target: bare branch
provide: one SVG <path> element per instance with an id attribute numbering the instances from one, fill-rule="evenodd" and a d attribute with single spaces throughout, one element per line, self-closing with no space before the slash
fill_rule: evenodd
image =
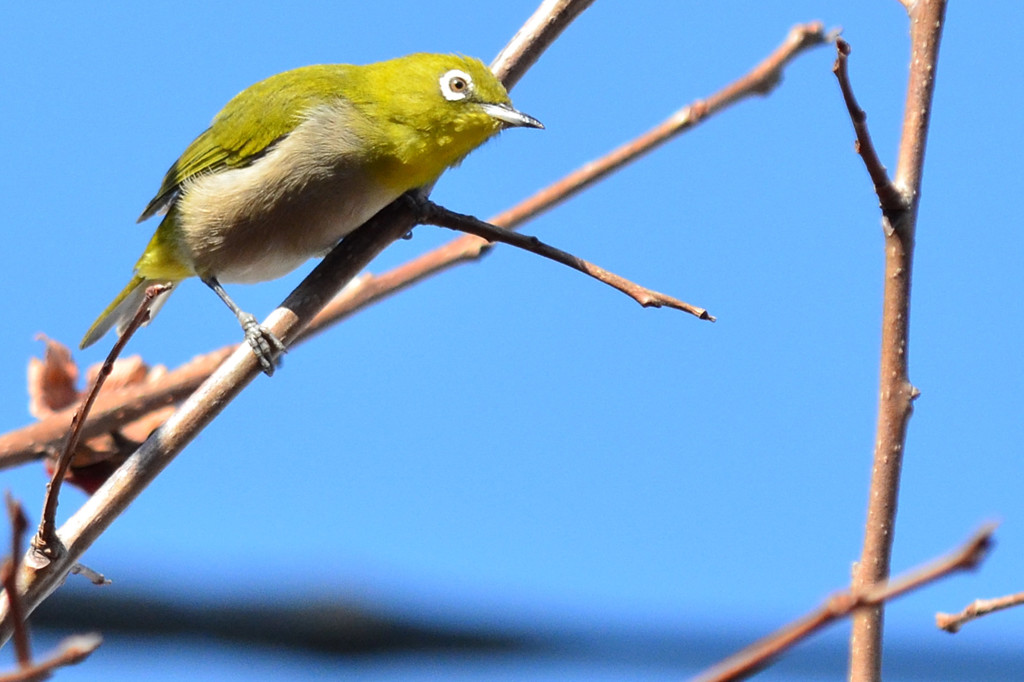
<path id="1" fill-rule="evenodd" d="M 911 63 L 902 134 L 894 184 L 901 196 L 901 205 L 894 210 L 886 191 L 879 194 L 885 229 L 885 277 L 884 281 L 878 417 L 864 542 L 861 557 L 854 569 L 852 584 L 855 591 L 862 591 L 885 580 L 889 575 L 901 470 L 908 423 L 918 391 L 910 382 L 908 372 L 910 303 L 913 255 L 924 151 L 937 69 L 938 51 L 945 16 L 946 0 L 919 0 L 909 6 L 911 30 Z M 863 607 L 854 615 L 851 635 L 849 679 L 853 682 L 871 682 L 881 679 L 883 612 L 882 606 Z"/>
<path id="2" fill-rule="evenodd" d="M 946 556 L 910 571 L 895 580 L 873 584 L 863 589 L 853 588 L 830 597 L 824 604 L 808 614 L 710 668 L 694 679 L 700 682 L 717 682 L 744 679 L 767 665 L 775 658 L 814 633 L 859 609 L 879 607 L 886 602 L 956 572 L 976 568 L 991 547 L 995 524 L 989 524 L 979 529 L 966 543 Z"/>
<path id="3" fill-rule="evenodd" d="M 946 0 L 915 0 L 908 5 L 911 30 L 911 57 L 907 99 L 905 104 L 902 131 L 894 183 L 903 195 L 914 214 L 914 220 L 901 221 L 895 228 L 908 230 L 911 240 L 916 226 L 916 212 L 920 197 L 927 137 L 931 117 L 940 43 L 945 20 Z"/>
<path id="4" fill-rule="evenodd" d="M 591 5 L 594 0 L 544 0 L 538 8 L 497 56 L 491 65 L 491 69 L 508 90 L 512 89 L 546 49 L 560 36 L 562 32 L 574 19 Z"/>
<path id="5" fill-rule="evenodd" d="M 951 633 L 957 633 L 963 625 L 975 619 L 994 612 L 1018 606 L 1024 604 L 1024 591 L 1002 597 L 991 599 L 979 599 L 974 601 L 958 614 L 936 613 L 936 626 Z"/>
<path id="6" fill-rule="evenodd" d="M 879 157 L 871 139 L 867 125 L 867 115 L 858 105 L 850 82 L 848 70 L 848 58 L 852 49 L 844 39 L 838 38 L 836 43 L 837 49 L 837 58 L 832 69 L 836 76 L 857 136 L 856 151 L 860 154 L 874 184 L 875 191 L 879 198 L 883 213 L 894 216 L 905 208 L 905 201 L 889 178 L 887 172 Z"/>
<path id="7" fill-rule="evenodd" d="M 590 276 L 626 294 L 645 307 L 669 307 L 689 313 L 703 320 L 716 320 L 706 310 L 692 305 L 670 296 L 645 288 L 584 260 L 543 243 L 534 237 L 524 235 L 495 226 L 467 215 L 455 213 L 427 200 L 421 208 L 422 212 L 417 218 L 421 222 L 466 232 L 491 242 L 500 241 L 558 262 Z"/>

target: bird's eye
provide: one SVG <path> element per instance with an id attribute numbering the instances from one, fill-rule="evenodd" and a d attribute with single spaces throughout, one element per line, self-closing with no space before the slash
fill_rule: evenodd
<path id="1" fill-rule="evenodd" d="M 466 73 L 457 69 L 453 69 L 442 75 L 439 81 L 440 88 L 443 95 L 448 101 L 455 101 L 463 99 L 467 96 L 472 88 L 472 78 Z"/>

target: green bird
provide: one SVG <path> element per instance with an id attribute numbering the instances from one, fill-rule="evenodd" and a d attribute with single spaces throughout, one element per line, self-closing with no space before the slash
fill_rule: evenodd
<path id="1" fill-rule="evenodd" d="M 539 121 L 513 108 L 506 89 L 480 60 L 461 56 L 422 53 L 367 65 L 313 65 L 280 73 L 247 88 L 233 98 L 168 170 L 158 191 L 142 213 L 139 222 L 161 213 L 165 215 L 135 266 L 134 277 L 92 325 L 81 342 L 82 349 L 94 343 L 116 326 L 120 334 L 139 306 L 149 284 L 174 284 L 196 275 L 215 292 L 235 314 L 265 374 L 273 374 L 275 357 L 284 345 L 252 315 L 239 309 L 222 287 L 222 283 L 254 283 L 284 276 L 312 257 L 325 255 L 336 243 L 406 191 L 429 184 L 505 127 L 544 127 Z M 153 315 L 169 294 L 169 290 L 153 303 Z"/>

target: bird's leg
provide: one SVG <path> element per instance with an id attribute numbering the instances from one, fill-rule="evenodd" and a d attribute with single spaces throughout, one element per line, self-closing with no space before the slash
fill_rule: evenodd
<path id="1" fill-rule="evenodd" d="M 252 314 L 242 311 L 233 301 L 216 278 L 211 276 L 201 278 L 204 283 L 214 291 L 236 316 L 243 329 L 245 337 L 265 374 L 271 377 L 275 368 L 276 357 L 281 353 L 286 352 L 286 347 L 270 330 L 262 326 Z"/>

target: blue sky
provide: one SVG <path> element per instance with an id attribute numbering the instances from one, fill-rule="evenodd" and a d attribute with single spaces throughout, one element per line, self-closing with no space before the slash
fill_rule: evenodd
<path id="1" fill-rule="evenodd" d="M 742 102 L 523 229 L 633 280 L 706 307 L 720 319 L 712 325 L 674 311 L 642 309 L 621 295 L 561 266 L 506 247 L 371 308 L 291 354 L 274 378 L 261 377 L 201 435 L 91 550 L 85 561 L 125 587 L 188 599 L 303 591 L 364 601 L 424 621 L 679 631 L 709 626 L 759 633 L 795 617 L 844 584 L 860 549 L 875 418 L 883 252 L 878 210 L 833 74 L 834 49 L 825 47 L 799 57 L 771 97 Z M 168 166 L 232 94 L 271 73 L 310 63 L 374 61 L 416 51 L 461 52 L 490 60 L 536 6 L 532 0 L 498 3 L 440 0 L 430 3 L 125 3 L 12 6 L 0 31 L 4 163 L 0 175 L 5 294 L 0 305 L 0 379 L 9 390 L 0 410 L 2 431 L 27 423 L 24 375 L 40 332 L 72 346 L 124 282 L 157 222 L 134 224 Z M 1024 541 L 1021 321 L 1021 97 L 1006 52 L 1024 25 L 1018 2 L 978 4 L 952 3 L 943 40 L 921 206 L 912 306 L 911 379 L 922 390 L 910 427 L 893 563 L 900 571 L 953 547 L 984 520 L 1001 519 L 997 549 L 980 572 L 952 579 L 893 605 L 886 624 L 894 642 L 966 654 L 1020 643 L 1024 611 L 1009 612 L 972 624 L 954 639 L 931 626 L 935 610 L 956 611 L 972 599 L 1019 591 Z M 851 76 L 883 161 L 894 170 L 908 62 L 907 20 L 898 2 L 595 3 L 514 89 L 513 101 L 548 129 L 508 131 L 440 180 L 433 198 L 457 211 L 490 216 L 744 73 L 777 46 L 793 24 L 820 18 L 852 43 Z M 128 350 L 170 367 L 239 338 L 237 324 L 205 286 L 189 281 Z M 265 317 L 309 267 L 283 280 L 230 290 L 242 307 Z M 380 273 L 452 237 L 447 231 L 422 226 L 371 265 Z M 65 672 L 63 680 L 104 679 L 137 663 L 141 654 L 114 639 L 102 662 Z M 2 482 L 37 515 L 45 481 L 38 466 L 2 473 Z M 464 679 L 548 679 L 556 671 L 509 662 Z M 388 661 L 339 669 L 358 679 L 388 679 Z M 161 653 L 171 670 L 190 658 L 186 645 Z M 309 669 L 299 663 L 275 673 L 278 679 L 305 679 Z M 223 678 L 235 659 L 229 649 L 209 678 Z M 66 516 L 83 498 L 69 490 L 60 509 Z M 106 352 L 97 346 L 74 356 L 91 364 Z M 580 678 L 633 678 L 629 669 Z"/>

